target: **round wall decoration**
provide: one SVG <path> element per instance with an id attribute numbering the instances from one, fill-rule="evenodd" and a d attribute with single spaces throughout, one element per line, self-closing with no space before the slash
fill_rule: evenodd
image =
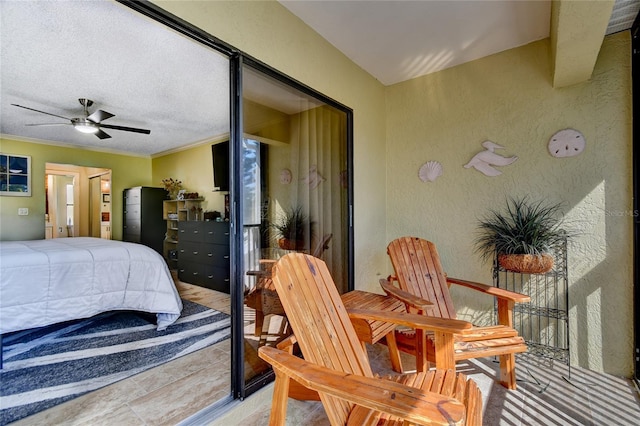
<path id="1" fill-rule="evenodd" d="M 582 133 L 574 129 L 564 129 L 557 132 L 550 138 L 548 145 L 548 149 L 551 155 L 558 158 L 571 157 L 579 155 L 585 149 L 586 141 Z"/>
<path id="2" fill-rule="evenodd" d="M 290 184 L 292 180 L 292 174 L 290 170 L 285 168 L 281 170 L 280 175 L 280 183 L 283 184 Z"/>

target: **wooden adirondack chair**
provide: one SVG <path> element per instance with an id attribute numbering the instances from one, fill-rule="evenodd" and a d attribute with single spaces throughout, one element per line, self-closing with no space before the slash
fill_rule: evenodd
<path id="1" fill-rule="evenodd" d="M 425 373 L 398 376 L 394 379 L 373 377 L 366 353 L 352 325 L 349 315 L 366 319 L 393 318 L 404 325 L 427 319 L 420 315 L 398 312 L 388 315 L 380 311 L 369 312 L 362 310 L 347 313 L 326 265 L 322 260 L 300 253 L 292 253 L 281 258 L 274 268 L 273 281 L 293 330 L 304 359 L 276 348 L 266 346 L 259 348 L 259 355 L 273 366 L 276 375 L 270 421 L 270 425 L 284 425 L 290 384 L 292 380 L 310 389 L 317 391 L 332 425 L 356 425 L 389 424 L 399 419 L 415 424 L 481 424 L 482 401 L 480 392 L 474 381 L 452 371 L 435 370 Z M 438 328 L 438 321 L 429 320 L 433 326 Z M 467 323 L 459 322 L 464 330 Z"/>
<path id="2" fill-rule="evenodd" d="M 457 284 L 497 297 L 498 325 L 485 327 L 475 327 L 471 330 L 455 335 L 453 345 L 454 361 L 491 356 L 499 356 L 500 364 L 500 383 L 509 389 L 516 389 L 515 354 L 528 350 L 524 340 L 513 327 L 513 313 L 514 303 L 529 302 L 529 296 L 478 283 L 447 277 L 443 269 L 434 243 L 415 237 L 402 237 L 391 242 L 388 246 L 387 251 L 395 271 L 395 277 L 391 277 L 391 281 L 397 280 L 400 290 L 385 280 L 380 281 L 386 293 L 403 301 L 406 305 L 408 310 L 425 315 L 442 318 L 456 318 L 456 313 L 449 290 L 450 284 Z M 436 362 L 436 368 L 451 367 L 450 365 L 439 366 L 434 352 L 438 350 L 431 340 L 429 335 L 419 330 L 402 331 L 398 330 L 395 335 L 398 349 L 416 355 L 417 371 L 422 371 L 429 362 Z"/>
<path id="3" fill-rule="evenodd" d="M 260 271 L 247 271 L 247 275 L 255 276 L 258 278 L 256 287 L 246 294 L 244 301 L 247 306 L 255 309 L 255 321 L 254 336 L 261 337 L 265 319 L 269 315 L 284 315 L 284 311 L 274 287 L 271 278 L 273 265 L 277 262 L 273 259 L 263 259 L 259 261 L 260 267 Z M 313 256 L 320 258 L 325 250 L 329 248 L 328 244 L 331 240 L 333 234 L 326 234 L 322 239 L 318 241 L 312 253 Z"/>

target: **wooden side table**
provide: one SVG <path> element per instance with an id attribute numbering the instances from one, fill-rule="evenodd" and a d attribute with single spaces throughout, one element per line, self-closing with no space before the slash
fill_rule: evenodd
<path id="1" fill-rule="evenodd" d="M 395 332 L 396 325 L 388 322 L 372 320 L 352 319 L 352 323 L 364 348 L 365 343 L 375 344 L 385 336 L 389 352 L 393 370 L 399 373 L 403 372 L 401 361 L 395 338 Z M 405 305 L 398 300 L 383 295 L 357 290 L 343 294 L 341 297 L 344 304 L 347 309 L 364 309 L 391 312 L 406 312 Z"/>

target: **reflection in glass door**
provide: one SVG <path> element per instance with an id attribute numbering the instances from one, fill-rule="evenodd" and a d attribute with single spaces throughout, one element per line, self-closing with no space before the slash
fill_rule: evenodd
<path id="1" fill-rule="evenodd" d="M 350 166 L 348 143 L 350 136 L 350 111 L 315 95 L 305 88 L 296 88 L 284 83 L 283 76 L 267 75 L 246 64 L 242 71 L 243 138 L 240 150 L 243 248 L 244 342 L 244 371 L 245 389 L 250 393 L 254 383 L 256 388 L 270 372 L 270 367 L 257 356 L 258 347 L 265 345 L 275 345 L 291 333 L 286 318 L 270 278 L 271 268 L 280 257 L 291 252 L 303 252 L 324 259 L 341 293 L 350 289 L 350 258 L 349 253 L 351 230 L 349 225 L 350 197 Z"/>

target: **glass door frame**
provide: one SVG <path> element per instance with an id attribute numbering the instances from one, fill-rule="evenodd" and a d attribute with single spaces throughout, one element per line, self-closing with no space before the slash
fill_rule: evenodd
<path id="1" fill-rule="evenodd" d="M 242 222 L 243 202 L 241 182 L 239 178 L 240 170 L 243 132 L 242 131 L 242 67 L 249 67 L 255 72 L 261 73 L 322 102 L 346 114 L 346 126 L 347 194 L 347 230 L 346 234 L 347 254 L 346 264 L 347 276 L 347 291 L 354 290 L 354 267 L 353 262 L 354 256 L 353 197 L 353 111 L 348 107 L 283 74 L 260 61 L 246 54 L 239 53 L 236 58 L 232 58 L 232 70 L 231 79 L 233 87 L 232 92 L 232 98 L 237 100 L 232 107 L 232 123 L 231 136 L 232 166 L 231 179 L 232 193 L 239 195 L 232 197 L 233 207 L 237 209 L 238 214 L 232 214 L 237 230 L 242 230 L 244 225 Z M 243 399 L 275 379 L 272 371 L 247 384 L 244 381 L 244 371 L 238 371 L 237 383 L 244 383 L 236 389 L 240 392 L 236 396 Z M 233 270 L 236 277 L 243 276 L 245 269 L 243 263 L 243 233 L 239 231 L 234 235 L 235 241 L 235 266 Z M 242 353 L 241 362 L 235 362 L 233 367 L 244 366 L 243 323 L 243 315 L 236 315 L 232 320 L 238 332 L 233 344 L 236 351 Z M 244 308 L 243 298 L 241 293 L 238 297 L 232 297 L 232 312 L 242 313 Z M 235 286 L 238 292 L 242 293 L 242 284 L 239 280 Z"/>
<path id="2" fill-rule="evenodd" d="M 243 129 L 242 116 L 242 67 L 247 66 L 323 102 L 328 105 L 346 113 L 347 163 L 347 201 L 348 211 L 346 240 L 347 248 L 347 289 L 354 290 L 354 228 L 353 151 L 353 110 L 298 81 L 293 79 L 182 19 L 149 2 L 122 0 L 116 1 L 186 36 L 227 56 L 230 63 L 230 145 L 229 150 L 230 162 L 229 175 L 230 219 L 231 239 L 230 243 L 231 259 L 231 300 L 232 322 L 231 369 L 231 396 L 214 404 L 210 409 L 228 404 L 230 399 L 243 399 L 273 380 L 273 373 L 265 376 L 247 387 L 244 378 L 243 311 L 243 282 L 240 278 L 244 273 L 243 256 L 242 191 L 240 175 Z"/>
<path id="3" fill-rule="evenodd" d="M 632 99 L 633 121 L 632 139 L 633 185 L 633 192 L 634 242 L 633 246 L 634 270 L 634 320 L 633 324 L 634 330 L 634 347 L 633 345 L 634 372 L 633 377 L 637 384 L 640 384 L 640 14 L 638 14 L 631 29 L 632 45 L 632 49 L 631 53 L 632 57 Z"/>

